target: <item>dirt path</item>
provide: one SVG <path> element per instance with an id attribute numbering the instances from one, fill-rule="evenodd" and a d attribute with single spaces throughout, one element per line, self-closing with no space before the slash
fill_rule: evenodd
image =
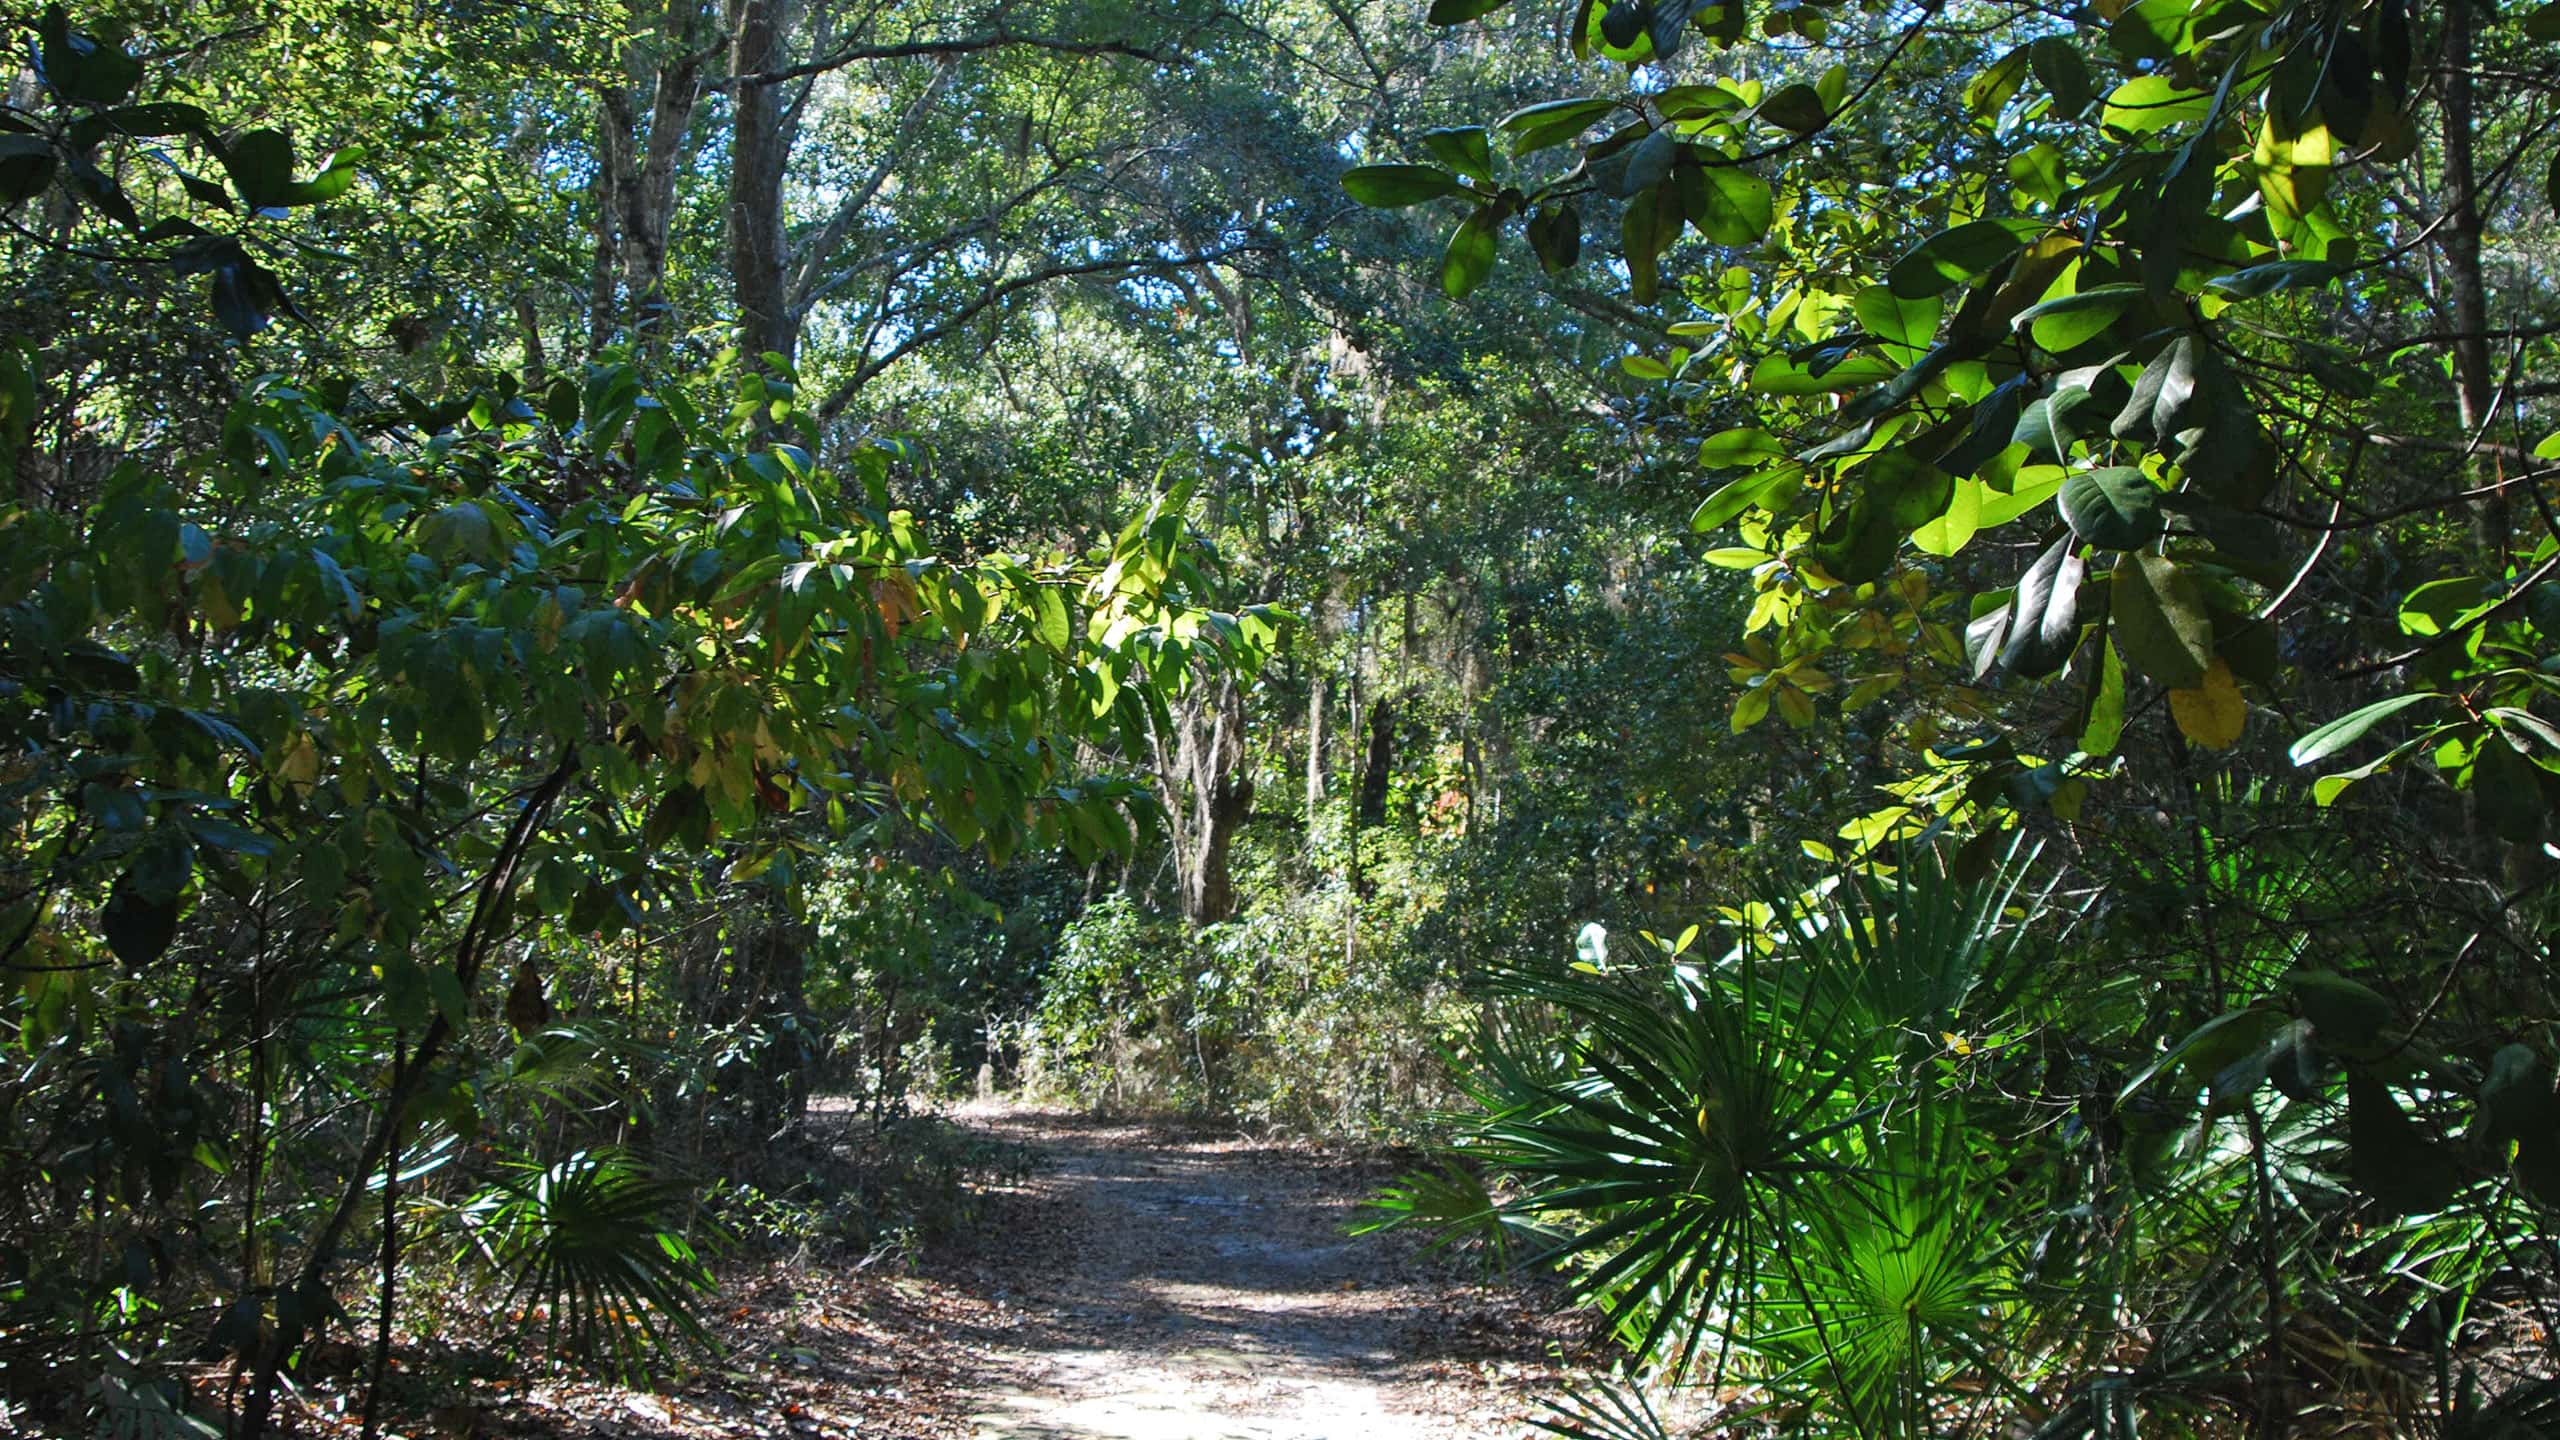
<path id="1" fill-rule="evenodd" d="M 983 1208 L 961 1237 L 908 1267 L 813 1251 L 731 1270 L 712 1319 L 724 1342 L 720 1355 L 663 1388 L 631 1389 L 576 1371 L 518 1371 L 501 1356 L 446 1347 L 412 1352 L 395 1368 L 392 1434 L 415 1440 L 1432 1440 L 1514 1440 L 1566 1375 L 1556 1353 L 1583 1355 L 1590 1328 L 1517 1284 L 1482 1284 L 1462 1262 L 1419 1254 L 1411 1237 L 1346 1235 L 1361 1202 L 1397 1173 L 1393 1165 L 1207 1131 L 1092 1120 L 1066 1112 L 997 1105 L 963 1109 L 958 1122 L 1037 1157 L 1027 1180 L 980 1193 Z M 332 1385 L 314 1390 L 313 1431 L 352 1434 L 354 1359 Z"/>
<path id="2" fill-rule="evenodd" d="M 1022 1109 L 986 1107 L 963 1113 L 963 1122 L 1036 1149 L 1043 1161 L 1033 1178 L 996 1208 L 989 1259 L 945 1278 L 975 1280 L 1013 1321 L 983 1339 L 977 1363 L 958 1388 L 971 1399 L 971 1433 L 994 1440 L 1457 1440 L 1523 1435 L 1532 1396 L 1553 1382 L 1546 1351 L 1559 1329 L 1514 1291 L 1472 1285 L 1446 1265 L 1421 1262 L 1401 1238 L 1346 1236 L 1357 1206 L 1392 1171 L 1307 1151 Z"/>

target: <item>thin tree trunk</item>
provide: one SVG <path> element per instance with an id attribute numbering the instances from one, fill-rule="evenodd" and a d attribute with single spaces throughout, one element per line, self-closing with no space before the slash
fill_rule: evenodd
<path id="1" fill-rule="evenodd" d="M 1310 842 L 1315 834 L 1325 793 L 1323 756 L 1325 709 L 1329 677 L 1320 673 L 1311 682 L 1307 724 L 1307 754 L 1305 796 L 1306 825 Z"/>
<path id="2" fill-rule="evenodd" d="M 2467 437 L 2476 436 L 2488 420 L 2497 395 L 2488 335 L 2489 324 L 2475 156 L 2476 109 L 2471 70 L 2475 21 L 2472 6 L 2455 2 L 2444 9 L 2442 131 L 2446 210 L 2438 234 L 2455 334 L 2452 343 L 2457 412 Z M 2491 495 L 2474 504 L 2471 513 L 2472 535 L 2483 563 L 2494 564 L 2507 547 L 2508 509 L 2502 497 Z"/>

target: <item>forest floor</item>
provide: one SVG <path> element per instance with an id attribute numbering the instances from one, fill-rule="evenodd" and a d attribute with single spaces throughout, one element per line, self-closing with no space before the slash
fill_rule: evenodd
<path id="1" fill-rule="evenodd" d="M 1227 1130 L 1091 1118 L 1061 1110 L 997 1103 L 966 1107 L 953 1117 L 974 1132 L 1026 1148 L 1034 1162 L 1026 1179 L 988 1189 L 978 1224 L 908 1265 L 863 1266 L 812 1256 L 731 1272 L 720 1299 L 724 1357 L 660 1394 L 569 1381 L 482 1382 L 464 1404 L 439 1406 L 427 1421 L 449 1440 L 540 1436 L 611 1440 L 767 1436 L 830 1440 L 877 1436 L 948 1440 L 1510 1440 L 1579 1362 L 1592 1362 L 1590 1322 L 1558 1310 L 1551 1290 L 1479 1279 L 1463 1261 L 1424 1253 L 1406 1235 L 1347 1235 L 1360 1203 L 1399 1171 L 1393 1160 L 1248 1139 Z"/>

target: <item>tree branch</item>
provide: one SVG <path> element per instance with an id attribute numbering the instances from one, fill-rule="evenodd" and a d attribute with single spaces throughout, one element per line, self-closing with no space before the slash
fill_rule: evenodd
<path id="1" fill-rule="evenodd" d="M 871 61 L 913 58 L 950 58 L 1008 48 L 1020 48 L 1083 56 L 1117 55 L 1163 65 L 1190 66 L 1194 57 L 1182 51 L 1152 49 L 1126 40 L 1076 40 L 1058 36 L 1020 35 L 1000 29 L 980 35 L 879 45 L 846 46 L 830 55 L 781 69 L 737 75 L 706 83 L 705 88 L 722 90 L 782 83 Z"/>
<path id="2" fill-rule="evenodd" d="M 1006 281 L 990 284 L 974 299 L 940 321 L 914 331 L 887 352 L 863 364 L 825 399 L 818 412 L 823 421 L 837 417 L 865 385 L 903 357 L 952 333 L 995 304 L 1014 295 L 1060 279 L 1103 274 L 1129 274 L 1184 269 L 1212 263 L 1241 254 L 1271 250 L 1270 240 L 1258 238 L 1208 251 L 1168 257 L 1131 257 L 1043 267 Z"/>

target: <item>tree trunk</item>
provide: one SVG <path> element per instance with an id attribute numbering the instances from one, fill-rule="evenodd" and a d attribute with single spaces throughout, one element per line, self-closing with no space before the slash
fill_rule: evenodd
<path id="1" fill-rule="evenodd" d="M 737 347 L 751 359 L 771 354 L 787 369 L 796 351 L 796 319 L 787 284 L 783 189 L 789 147 L 779 85 L 742 83 L 732 89 L 733 120 L 728 218 L 728 257 L 738 312 Z M 732 75 L 760 74 L 780 68 L 788 0 L 728 0 Z"/>
<path id="2" fill-rule="evenodd" d="M 1170 840 L 1178 896 L 1185 919 L 1196 927 L 1231 919 L 1236 909 L 1229 862 L 1233 839 L 1250 813 L 1254 786 L 1241 772 L 1245 754 L 1245 705 L 1240 685 L 1229 675 L 1210 694 L 1188 697 L 1174 715 L 1175 732 L 1169 752 L 1160 736 L 1157 745 L 1157 785 L 1171 828 Z"/>
<path id="3" fill-rule="evenodd" d="M 1357 820 L 1360 825 L 1377 825 L 1385 820 L 1385 804 L 1392 773 L 1394 742 L 1394 706 L 1390 699 L 1381 696 L 1371 706 L 1368 718 L 1367 753 L 1358 797 Z"/>
<path id="4" fill-rule="evenodd" d="M 644 349 L 663 344 L 673 328 L 665 282 L 667 254 L 681 160 L 700 92 L 700 70 L 707 56 L 696 36 L 705 17 L 699 0 L 666 0 L 653 37 L 654 56 L 645 64 L 632 65 L 629 86 L 606 86 L 600 98 L 609 137 L 600 157 L 612 177 L 609 189 L 617 210 L 614 227 L 622 280 L 622 318 Z M 643 89 L 651 93 L 648 120 L 643 134 L 632 94 Z"/>
<path id="5" fill-rule="evenodd" d="M 1305 796 L 1306 825 L 1310 843 L 1315 835 L 1325 793 L 1323 758 L 1325 709 L 1329 677 L 1319 673 L 1311 682 L 1307 722 L 1307 754 Z"/>
<path id="6" fill-rule="evenodd" d="M 2472 72 L 2475 18 L 2471 6 L 2455 2 L 2444 9 L 2442 127 L 2445 209 L 2438 235 L 2450 305 L 2457 413 L 2467 438 L 2477 438 L 2497 399 L 2488 333 L 2489 325 L 2475 156 L 2476 112 Z M 2508 506 L 2502 497 L 2491 495 L 2473 504 L 2470 518 L 2474 542 L 2483 565 L 2496 565 L 2508 545 Z M 2491 483 L 2475 474 L 2474 485 Z"/>

